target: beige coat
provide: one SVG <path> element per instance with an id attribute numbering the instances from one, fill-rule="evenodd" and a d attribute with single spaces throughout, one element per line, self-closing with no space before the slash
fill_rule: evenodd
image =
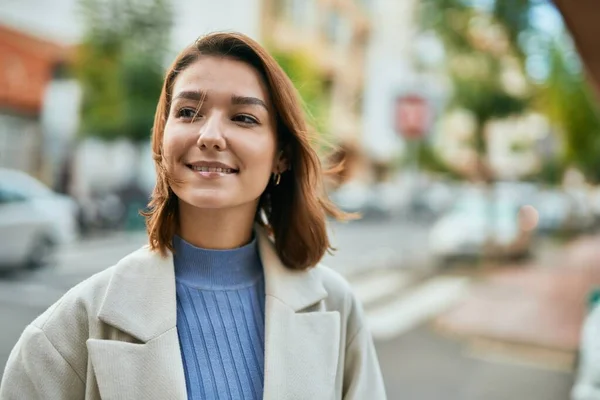
<path id="1" fill-rule="evenodd" d="M 0 387 L 0 400 L 31 400 L 40 399 L 58 400 L 101 399 L 187 400 L 186 387 L 176 325 L 176 292 L 172 255 L 164 258 L 144 247 L 121 260 L 118 264 L 77 285 L 26 328 L 11 354 Z M 377 400 L 386 398 L 379 366 L 370 333 L 364 325 L 363 313 L 348 285 L 338 274 L 322 265 L 305 272 L 293 271 L 282 266 L 271 242 L 263 232 L 259 231 L 259 250 L 265 273 L 266 290 L 265 365 L 264 399 L 274 400 L 295 399 L 315 400 L 336 399 Z"/>

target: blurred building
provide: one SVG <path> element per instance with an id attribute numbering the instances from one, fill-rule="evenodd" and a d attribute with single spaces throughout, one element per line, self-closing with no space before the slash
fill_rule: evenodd
<path id="1" fill-rule="evenodd" d="M 320 68 L 330 102 L 330 122 L 328 127 L 336 142 L 357 142 L 362 134 L 362 102 L 365 79 L 365 66 L 368 41 L 371 29 L 370 12 L 366 1 L 350 0 L 264 0 L 263 7 L 261 38 L 275 48 L 285 51 L 302 51 L 311 56 Z"/>
<path id="2" fill-rule="evenodd" d="M 46 87 L 53 77 L 55 71 L 66 53 L 66 47 L 33 35 L 0 24 L 0 167 L 20 169 L 34 175 L 38 175 L 42 166 L 42 150 L 43 136 L 41 120 Z"/>
<path id="3" fill-rule="evenodd" d="M 417 86 L 413 63 L 415 31 L 415 11 L 418 0 L 391 1 L 387 0 L 372 0 L 371 5 L 374 24 L 368 43 L 364 104 L 363 144 L 370 157 L 384 162 L 393 158 L 397 153 L 403 149 L 402 141 L 394 130 L 394 121 L 393 107 L 396 97 L 401 93 L 410 91 Z"/>
<path id="4" fill-rule="evenodd" d="M 428 107 L 428 114 L 431 121 L 444 107 L 449 88 L 446 76 L 435 69 L 445 57 L 442 43 L 428 32 L 421 32 L 419 22 L 419 0 L 370 0 L 371 16 L 373 23 L 367 47 L 365 85 L 362 146 L 374 164 L 389 165 L 400 155 L 411 158 L 406 152 L 415 147 L 408 144 L 396 129 L 395 124 L 397 110 L 395 106 L 397 99 L 410 95 L 424 99 Z M 425 136 L 431 135 L 431 125 L 426 129 Z"/>

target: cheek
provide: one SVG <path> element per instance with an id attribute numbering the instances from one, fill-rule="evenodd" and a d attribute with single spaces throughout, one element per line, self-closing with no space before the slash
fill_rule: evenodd
<path id="1" fill-rule="evenodd" d="M 190 146 L 190 140 L 189 135 L 186 135 L 186 130 L 179 126 L 167 123 L 164 133 L 162 141 L 163 155 L 169 164 L 173 164 L 183 157 L 187 148 Z"/>
<path id="2" fill-rule="evenodd" d="M 275 150 L 275 143 L 270 139 L 268 140 L 257 140 L 249 141 L 243 148 L 243 155 L 240 154 L 243 163 L 245 164 L 246 168 L 252 171 L 254 176 L 259 175 L 264 175 L 268 176 L 271 172 L 273 166 L 273 162 Z"/>

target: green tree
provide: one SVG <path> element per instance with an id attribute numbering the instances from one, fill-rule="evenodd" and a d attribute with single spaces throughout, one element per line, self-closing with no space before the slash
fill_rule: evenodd
<path id="1" fill-rule="evenodd" d="M 171 8 L 167 0 L 81 0 L 82 9 L 87 31 L 81 44 L 78 49 L 74 68 L 84 91 L 81 131 L 83 135 L 97 136 L 109 140 L 119 138 L 127 138 L 137 142 L 145 140 L 149 137 L 154 115 L 156 103 L 162 86 L 164 58 L 168 49 L 169 34 L 172 22 Z"/>
<path id="2" fill-rule="evenodd" d="M 514 7 L 506 7 L 500 4 L 503 0 L 487 2 L 483 8 L 481 2 L 470 0 L 422 0 L 422 21 L 425 29 L 434 31 L 444 44 L 446 56 L 445 71 L 452 83 L 452 90 L 449 108 L 466 109 L 474 115 L 475 127 L 473 145 L 477 155 L 477 171 L 479 179 L 490 185 L 495 178 L 494 173 L 488 162 L 488 145 L 486 135 L 486 127 L 491 121 L 522 113 L 529 108 L 531 88 L 525 74 L 523 53 L 518 42 L 521 33 L 530 29 L 528 8 L 531 4 L 526 0 L 508 0 Z M 488 229 L 485 233 L 486 237 L 487 250 L 492 250 L 496 239 L 492 228 L 494 208 L 489 206 L 487 210 L 488 218 Z M 486 194 L 491 204 L 493 200 L 493 194 L 489 185 Z"/>
<path id="3" fill-rule="evenodd" d="M 327 135 L 327 125 L 329 114 L 329 94 L 326 85 L 326 80 L 324 75 L 315 61 L 310 55 L 303 51 L 297 50 L 282 50 L 273 46 L 269 46 L 269 51 L 294 84 L 304 102 L 305 112 L 319 133 L 323 135 Z"/>
<path id="4" fill-rule="evenodd" d="M 483 180 L 493 179 L 485 161 L 487 157 L 487 145 L 485 135 L 485 128 L 488 122 L 511 115 L 522 113 L 530 104 L 529 88 L 525 77 L 523 55 L 518 43 L 519 34 L 529 29 L 527 14 L 529 2 L 525 0 L 511 0 L 515 7 L 505 7 L 499 0 L 486 9 L 480 7 L 474 2 L 462 0 L 422 0 L 422 24 L 425 29 L 434 31 L 444 44 L 447 57 L 445 70 L 452 82 L 453 91 L 448 108 L 463 108 L 472 112 L 476 121 L 476 131 L 473 145 L 479 157 Z M 504 78 L 508 74 L 523 77 L 521 87 L 516 89 L 514 84 L 508 84 Z"/>
<path id="5" fill-rule="evenodd" d="M 538 105 L 559 129 L 563 137 L 565 162 L 578 168 L 591 182 L 600 183 L 600 116 L 597 103 L 595 101 L 588 82 L 580 67 L 569 65 L 568 59 L 577 59 L 577 55 L 572 51 L 566 51 L 557 43 L 553 44 L 550 54 L 550 73 L 547 80 L 540 90 L 538 98 Z"/>
<path id="6" fill-rule="evenodd" d="M 589 181 L 600 184 L 600 113 L 579 59 L 564 27 L 555 35 L 547 31 L 540 31 L 531 21 L 532 11 L 537 7 L 551 7 L 549 0 L 422 0 L 422 24 L 424 28 L 433 30 L 444 43 L 447 55 L 447 72 L 453 83 L 454 91 L 450 107 L 461 107 L 472 111 L 476 117 L 478 127 L 474 145 L 481 158 L 485 158 L 486 146 L 483 130 L 487 121 L 523 111 L 528 108 L 536 109 L 548 117 L 561 136 L 560 142 L 564 145 L 563 152 L 555 159 L 545 160 L 539 178 L 552 183 L 559 181 L 559 177 L 568 164 L 581 170 Z M 547 76 L 536 77 L 535 83 L 528 78 L 529 94 L 517 96 L 506 89 L 499 79 L 506 62 L 510 60 L 526 77 L 524 65 L 531 56 L 536 57 L 536 63 L 549 71 Z"/>

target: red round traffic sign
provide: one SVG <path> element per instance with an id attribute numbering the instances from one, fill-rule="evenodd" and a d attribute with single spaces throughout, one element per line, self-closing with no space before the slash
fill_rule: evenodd
<path id="1" fill-rule="evenodd" d="M 407 139 L 418 139 L 423 137 L 428 130 L 429 120 L 429 106 L 426 100 L 421 96 L 413 94 L 397 97 L 395 102 L 394 115 L 394 123 L 396 132 L 400 135 Z"/>

